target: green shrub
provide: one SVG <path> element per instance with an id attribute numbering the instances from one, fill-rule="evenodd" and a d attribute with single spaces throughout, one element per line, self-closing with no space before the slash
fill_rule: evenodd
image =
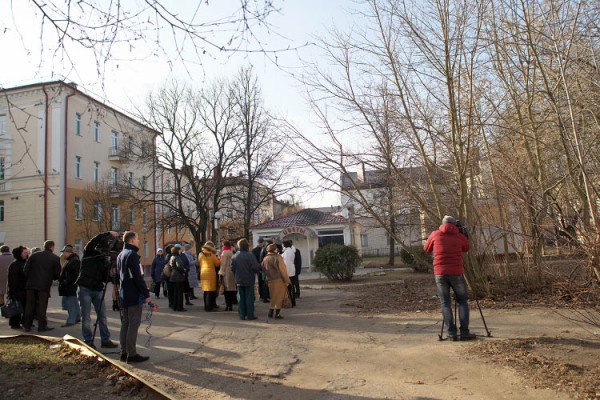
<path id="1" fill-rule="evenodd" d="M 420 272 L 428 272 L 432 267 L 432 255 L 429 253 L 425 253 L 422 246 L 412 246 L 405 249 L 401 249 L 400 256 L 403 262 L 407 265 L 414 268 L 415 271 Z"/>
<path id="2" fill-rule="evenodd" d="M 331 244 L 317 250 L 314 261 L 316 271 L 321 273 L 331 280 L 351 280 L 355 271 L 356 267 L 360 265 L 361 259 L 357 250 L 354 246 L 338 245 L 331 245 Z"/>

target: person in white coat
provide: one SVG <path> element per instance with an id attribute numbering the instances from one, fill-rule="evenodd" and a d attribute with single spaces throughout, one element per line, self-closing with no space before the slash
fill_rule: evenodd
<path id="1" fill-rule="evenodd" d="M 297 277 L 296 278 L 295 266 L 294 262 L 296 249 L 292 244 L 292 241 L 288 240 L 283 240 L 283 252 L 282 256 L 285 264 L 288 275 L 292 284 L 288 286 L 288 290 L 292 304 L 292 308 L 296 306 L 295 292 L 294 287 L 294 283 Z"/>

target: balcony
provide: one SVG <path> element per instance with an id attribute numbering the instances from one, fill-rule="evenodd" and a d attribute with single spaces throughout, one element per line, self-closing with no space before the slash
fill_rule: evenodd
<path id="1" fill-rule="evenodd" d="M 110 187 L 110 196 L 113 198 L 130 198 L 132 189 L 127 185 L 119 184 L 112 184 Z"/>
<path id="2" fill-rule="evenodd" d="M 109 147 L 109 153 L 108 157 L 110 161 L 122 162 L 126 162 L 129 158 L 129 154 L 127 150 L 123 148 L 115 147 Z"/>

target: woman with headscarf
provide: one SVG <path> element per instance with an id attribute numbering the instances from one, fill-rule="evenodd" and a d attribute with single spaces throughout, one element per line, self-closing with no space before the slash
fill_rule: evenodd
<path id="1" fill-rule="evenodd" d="M 234 303 L 237 291 L 234 273 L 231 269 L 231 265 L 233 254 L 233 248 L 228 240 L 224 240 L 220 258 L 220 267 L 218 275 L 219 275 L 221 283 L 224 287 L 224 295 L 226 303 L 226 311 L 232 311 L 232 306 Z"/>
<path id="2" fill-rule="evenodd" d="M 262 262 L 261 267 L 265 274 L 265 278 L 268 284 L 271 301 L 268 317 L 273 318 L 281 319 L 280 311 L 282 307 L 283 300 L 287 294 L 287 288 L 290 283 L 290 281 L 285 263 L 283 259 L 278 253 L 278 249 L 276 244 L 272 243 L 267 246 L 267 253 Z"/>
<path id="3" fill-rule="evenodd" d="M 24 265 L 29 256 L 29 249 L 24 246 L 18 246 L 12 250 L 14 261 L 8 266 L 7 285 L 7 297 L 12 301 L 16 300 L 22 303 L 24 311 L 25 308 L 26 294 L 25 283 L 26 285 L 26 277 L 24 273 Z M 9 318 L 9 324 L 12 329 L 20 329 L 23 321 L 23 314 L 22 314 Z"/>
<path id="4" fill-rule="evenodd" d="M 217 270 L 220 264 L 220 260 L 216 256 L 217 251 L 212 241 L 208 241 L 204 245 L 201 252 L 198 257 L 198 261 L 200 266 L 200 277 L 201 287 L 203 291 L 204 309 L 206 312 L 215 311 L 219 308 L 216 304 L 217 290 Z"/>

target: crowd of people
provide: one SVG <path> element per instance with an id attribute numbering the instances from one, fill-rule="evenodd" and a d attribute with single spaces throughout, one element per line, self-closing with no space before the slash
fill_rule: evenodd
<path id="1" fill-rule="evenodd" d="M 174 312 L 188 311 L 184 306 L 192 306 L 191 300 L 198 299 L 193 291 L 200 286 L 203 293 L 204 312 L 219 312 L 218 295 L 224 296 L 226 312 L 233 311 L 235 305 L 240 320 L 255 320 L 254 304 L 258 299 L 270 304 L 268 318 L 282 319 L 281 310 L 288 299 L 294 307 L 300 294 L 298 275 L 301 271 L 301 256 L 290 240 L 284 240 L 281 246 L 274 237 L 268 244 L 261 238 L 253 250 L 245 238 L 235 244 L 225 239 L 218 250 L 212 241 L 205 242 L 196 257 L 190 244 L 176 244 L 158 248 L 150 269 L 151 286 L 147 287 L 139 255 L 139 238 L 135 232 L 127 231 L 121 237 L 114 231 L 99 233 L 85 245 L 81 258 L 70 244 L 63 245 L 59 256 L 55 254 L 55 244 L 52 240 L 45 241 L 42 249 L 19 246 L 12 250 L 6 245 L 0 246 L 0 307 L 6 301 L 19 303 L 20 313 L 9 318 L 9 325 L 13 329 L 31 332 L 37 320 L 37 332 L 45 332 L 55 329 L 49 326 L 46 314 L 53 281 L 58 281 L 58 293 L 62 301 L 62 308 L 67 311 L 66 322 L 60 327 L 70 327 L 81 323 L 81 337 L 86 345 L 95 348 L 94 340 L 99 329 L 101 348 L 120 348 L 120 360 L 131 363 L 147 361 L 149 357 L 138 354 L 136 343 L 144 304 L 151 304 L 151 292 L 157 299 L 162 295 L 167 297 L 170 310 Z M 107 322 L 105 299 L 108 283 L 112 283 L 113 310 L 120 312 L 121 324 L 118 344 L 113 341 Z M 96 322 L 92 323 L 92 306 L 96 316 Z"/>

